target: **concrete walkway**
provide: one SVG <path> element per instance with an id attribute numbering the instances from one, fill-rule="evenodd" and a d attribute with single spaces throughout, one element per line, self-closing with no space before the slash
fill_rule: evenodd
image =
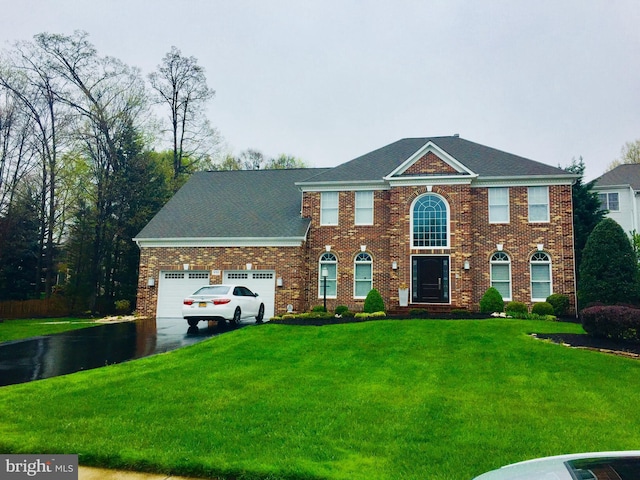
<path id="1" fill-rule="evenodd" d="M 197 479 L 175 476 L 169 476 L 162 474 L 155 474 L 114 470 L 89 467 L 79 466 L 78 479 L 81 480 L 195 480 Z"/>

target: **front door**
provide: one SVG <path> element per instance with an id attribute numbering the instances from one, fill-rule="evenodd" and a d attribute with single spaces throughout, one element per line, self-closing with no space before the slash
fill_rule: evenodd
<path id="1" fill-rule="evenodd" d="M 412 303 L 449 303 L 449 256 L 414 256 L 412 259 Z"/>

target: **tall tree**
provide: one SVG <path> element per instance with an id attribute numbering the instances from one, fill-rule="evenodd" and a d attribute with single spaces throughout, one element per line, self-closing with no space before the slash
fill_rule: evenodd
<path id="1" fill-rule="evenodd" d="M 582 306 L 596 302 L 607 304 L 626 303 L 632 303 L 637 300 L 638 293 L 637 288 L 638 266 L 632 246 L 627 235 L 619 224 L 610 218 L 605 218 L 594 228 L 589 237 L 583 252 L 583 258 L 580 267 L 580 279 L 578 283 L 578 297 Z"/>
<path id="2" fill-rule="evenodd" d="M 156 72 L 151 73 L 148 78 L 153 89 L 157 95 L 157 102 L 169 108 L 170 132 L 172 141 L 173 157 L 173 171 L 174 179 L 197 168 L 198 164 L 211 155 L 211 151 L 217 142 L 217 134 L 208 121 L 205 114 L 205 108 L 209 100 L 213 98 L 215 91 L 208 87 L 204 68 L 199 65 L 196 58 L 192 56 L 183 56 L 180 50 L 173 46 L 170 51 L 164 57 Z"/>
<path id="3" fill-rule="evenodd" d="M 566 168 L 567 171 L 579 175 L 572 187 L 574 241 L 576 270 L 579 278 L 582 254 L 590 234 L 595 227 L 604 217 L 606 212 L 600 209 L 601 204 L 596 193 L 592 191 L 595 180 L 584 184 L 583 179 L 585 170 L 585 166 L 582 156 L 577 161 L 574 157 L 570 166 Z"/>

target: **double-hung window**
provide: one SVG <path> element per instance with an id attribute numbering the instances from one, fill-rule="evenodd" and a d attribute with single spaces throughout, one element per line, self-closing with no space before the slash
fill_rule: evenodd
<path id="1" fill-rule="evenodd" d="M 616 192 L 609 193 L 601 193 L 597 195 L 601 203 L 600 210 L 619 211 L 619 194 Z"/>
<path id="2" fill-rule="evenodd" d="M 325 281 L 326 283 L 326 294 L 328 298 L 335 298 L 337 294 L 337 258 L 332 252 L 326 252 L 320 257 L 318 273 L 319 281 L 319 288 L 318 297 L 323 299 L 325 288 Z"/>
<path id="3" fill-rule="evenodd" d="M 354 298 L 365 298 L 369 292 L 373 288 L 372 279 L 372 256 L 365 252 L 361 252 L 355 257 L 354 266 Z"/>
<path id="4" fill-rule="evenodd" d="M 509 223 L 510 219 L 509 208 L 509 187 L 495 187 L 488 189 L 489 217 L 489 223 Z"/>
<path id="5" fill-rule="evenodd" d="M 539 187 L 528 187 L 528 216 L 529 222 L 549 222 L 549 190 L 547 186 L 541 186 Z"/>
<path id="6" fill-rule="evenodd" d="M 531 280 L 531 293 L 532 301 L 545 301 L 548 296 L 552 293 L 551 282 L 551 260 L 548 254 L 544 252 L 537 252 L 532 255 L 530 262 Z"/>
<path id="7" fill-rule="evenodd" d="M 509 256 L 503 252 L 495 252 L 490 259 L 491 271 L 491 286 L 497 289 L 504 300 L 511 301 L 511 265 Z"/>
<path id="8" fill-rule="evenodd" d="M 372 191 L 355 191 L 355 225 L 373 225 L 373 217 L 374 197 Z"/>
<path id="9" fill-rule="evenodd" d="M 320 225 L 338 225 L 338 192 L 321 192 L 320 219 Z"/>

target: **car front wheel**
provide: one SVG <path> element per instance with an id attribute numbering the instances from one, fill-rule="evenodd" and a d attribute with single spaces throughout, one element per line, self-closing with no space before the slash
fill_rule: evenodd
<path id="1" fill-rule="evenodd" d="M 264 317 L 264 304 L 261 304 L 257 315 L 255 318 L 256 318 L 256 322 L 262 322 L 262 321 Z"/>
<path id="2" fill-rule="evenodd" d="M 241 320 L 241 310 L 238 306 L 235 311 L 233 316 L 232 323 L 235 325 L 239 325 Z"/>

